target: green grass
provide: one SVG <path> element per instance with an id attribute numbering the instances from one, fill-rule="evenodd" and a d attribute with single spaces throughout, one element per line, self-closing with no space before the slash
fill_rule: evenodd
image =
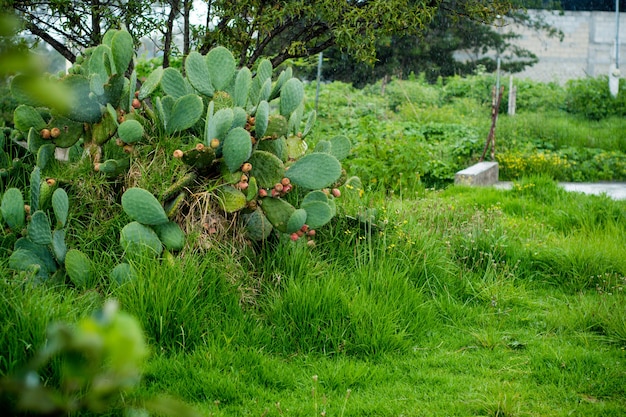
<path id="1" fill-rule="evenodd" d="M 166 394 L 187 402 L 206 415 L 292 416 L 325 415 L 488 416 L 619 416 L 625 412 L 623 350 L 626 345 L 626 317 L 624 313 L 626 271 L 624 242 L 626 202 L 562 192 L 548 179 L 530 178 L 508 191 L 451 187 L 444 191 L 423 191 L 419 197 L 403 200 L 371 194 L 365 204 L 379 209 L 372 230 L 341 216 L 319 235 L 316 250 L 278 240 L 233 258 L 230 247 L 215 245 L 211 251 L 187 251 L 184 257 L 158 262 L 136 262 L 139 280 L 119 285 L 108 282 L 103 272 L 99 287 L 105 291 L 80 293 L 65 287 L 31 286 L 3 280 L 2 347 L 2 374 L 17 370 L 45 340 L 45 327 L 54 320 L 73 321 L 91 312 L 107 298 L 113 297 L 142 324 L 152 352 L 140 388 L 129 394 L 128 401 Z M 103 255 L 95 261 L 100 265 L 115 264 L 115 256 Z M 356 207 L 340 206 L 346 212 Z"/>

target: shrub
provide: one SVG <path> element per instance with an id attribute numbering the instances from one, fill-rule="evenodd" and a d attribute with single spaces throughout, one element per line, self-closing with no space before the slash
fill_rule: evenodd
<path id="1" fill-rule="evenodd" d="M 609 89 L 607 76 L 600 76 L 596 78 L 587 77 L 589 78 L 577 79 L 568 81 L 566 85 L 567 92 L 566 97 L 566 109 L 570 113 L 582 116 L 590 120 L 600 120 L 609 116 L 616 115 L 626 115 L 626 98 L 623 97 L 626 93 L 626 85 L 622 80 L 620 83 L 620 89 L 617 99 L 611 96 Z"/>

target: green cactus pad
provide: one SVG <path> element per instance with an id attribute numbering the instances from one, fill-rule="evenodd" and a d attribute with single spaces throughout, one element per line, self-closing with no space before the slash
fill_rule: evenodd
<path id="1" fill-rule="evenodd" d="M 233 121 L 232 126 L 233 128 L 238 127 L 244 128 L 246 126 L 248 119 L 248 115 L 244 109 L 240 107 L 237 107 L 233 108 Z"/>
<path id="2" fill-rule="evenodd" d="M 112 38 L 110 45 L 117 74 L 124 74 L 128 68 L 134 52 L 134 48 L 132 36 L 125 30 L 116 30 Z"/>
<path id="3" fill-rule="evenodd" d="M 167 133 L 172 133 L 190 128 L 199 121 L 204 111 L 202 99 L 197 94 L 190 94 L 181 97 L 176 100 L 169 115 L 166 129 Z"/>
<path id="4" fill-rule="evenodd" d="M 46 269 L 42 260 L 29 250 L 19 249 L 13 252 L 9 258 L 9 268 L 19 271 L 31 271 L 36 275 L 43 278 L 47 277 L 50 272 Z"/>
<path id="5" fill-rule="evenodd" d="M 268 78 L 263 85 L 259 93 L 259 100 L 262 101 L 264 100 L 269 102 L 270 100 L 270 95 L 272 86 L 272 82 L 271 78 Z"/>
<path id="6" fill-rule="evenodd" d="M 90 74 L 97 75 L 102 85 L 103 88 L 104 80 L 108 78 L 111 71 L 111 66 L 106 64 L 105 60 L 110 64 L 108 57 L 112 55 L 112 53 L 109 45 L 100 44 L 93 49 L 86 64 Z"/>
<path id="7" fill-rule="evenodd" d="M 33 128 L 31 128 L 28 133 L 27 138 L 27 145 L 29 152 L 36 155 L 40 147 L 50 142 L 43 139 L 39 133 Z"/>
<path id="8" fill-rule="evenodd" d="M 182 190 L 176 197 L 169 199 L 166 203 L 164 208 L 168 217 L 170 219 L 175 217 L 179 212 L 180 208 L 185 200 L 187 195 L 188 194 Z"/>
<path id="9" fill-rule="evenodd" d="M 226 186 L 221 187 L 216 190 L 217 197 L 221 208 L 227 213 L 232 213 L 238 211 L 242 209 L 246 206 L 247 202 L 246 197 L 243 192 L 229 185 L 224 185 Z"/>
<path id="10" fill-rule="evenodd" d="M 269 152 L 275 155 L 284 162 L 288 161 L 288 156 L 286 139 L 283 137 L 275 140 L 261 140 L 257 145 L 256 150 Z"/>
<path id="11" fill-rule="evenodd" d="M 252 165 L 252 169 L 250 175 L 255 177 L 260 188 L 271 188 L 285 176 L 285 171 L 283 163 L 277 156 L 269 152 L 261 151 L 254 151 L 248 161 Z"/>
<path id="12" fill-rule="evenodd" d="M 286 233 L 293 233 L 301 229 L 306 222 L 307 218 L 307 211 L 301 208 L 295 210 L 290 217 L 288 221 L 286 229 Z"/>
<path id="13" fill-rule="evenodd" d="M 98 171 L 106 175 L 107 177 L 112 178 L 116 177 L 124 173 L 129 169 L 130 165 L 130 158 L 122 158 L 120 159 L 109 159 L 97 165 L 97 171 Z"/>
<path id="14" fill-rule="evenodd" d="M 249 202 L 253 200 L 257 197 L 258 191 L 259 190 L 256 178 L 254 177 L 250 177 L 248 181 L 248 187 L 246 190 L 246 200 Z"/>
<path id="15" fill-rule="evenodd" d="M 126 256 L 131 258 L 148 256 L 155 257 L 160 255 L 163 249 L 162 243 L 153 229 L 135 221 L 125 225 L 120 234 L 120 245 L 125 252 Z"/>
<path id="16" fill-rule="evenodd" d="M 31 219 L 28 225 L 27 230 L 28 236 L 30 240 L 34 243 L 42 245 L 49 245 L 52 241 L 52 234 L 50 222 L 47 215 L 42 211 L 38 210 L 32 214 Z"/>
<path id="17" fill-rule="evenodd" d="M 169 221 L 164 209 L 154 196 L 147 190 L 136 187 L 128 189 L 122 196 L 121 201 L 124 212 L 133 220 L 146 225 L 155 225 L 165 223 Z"/>
<path id="18" fill-rule="evenodd" d="M 269 113 L 270 109 L 267 101 L 263 100 L 258 104 L 255 115 L 255 136 L 259 139 L 263 138 L 266 132 L 268 125 L 269 117 Z"/>
<path id="19" fill-rule="evenodd" d="M 54 159 L 55 149 L 56 149 L 56 145 L 52 143 L 47 144 L 43 145 L 38 149 L 37 154 L 37 160 L 36 164 L 40 169 L 44 169 L 47 166 L 48 162 Z"/>
<path id="20" fill-rule="evenodd" d="M 185 235 L 178 224 L 171 221 L 166 223 L 154 226 L 153 228 L 164 246 L 167 250 L 174 251 L 179 251 L 183 249 L 185 242 Z"/>
<path id="21" fill-rule="evenodd" d="M 31 212 L 37 211 L 40 207 L 40 194 L 41 186 L 40 188 L 41 178 L 41 171 L 39 167 L 35 167 L 31 173 L 30 178 L 30 204 Z"/>
<path id="22" fill-rule="evenodd" d="M 31 211 L 34 210 L 45 210 L 49 207 L 53 193 L 58 187 L 56 180 L 51 184 L 46 180 L 40 181 L 39 194 L 39 203 L 37 209 L 33 209 L 32 204 L 31 205 Z"/>
<path id="23" fill-rule="evenodd" d="M 293 75 L 293 71 L 290 66 L 285 69 L 286 70 L 282 70 L 272 88 L 270 95 L 269 100 L 272 100 L 278 97 L 284 84 L 290 79 L 291 79 Z"/>
<path id="24" fill-rule="evenodd" d="M 261 91 L 267 80 L 269 79 L 271 84 L 271 79 L 273 68 L 271 62 L 267 59 L 262 59 L 257 67 L 256 74 L 252 81 L 252 84 L 250 88 L 249 98 L 252 106 L 257 106 L 261 100 L 260 95 L 261 95 Z"/>
<path id="25" fill-rule="evenodd" d="M 314 151 L 315 152 L 327 153 L 331 153 L 332 143 L 331 145 L 330 141 L 324 140 L 320 140 L 316 145 Z"/>
<path id="26" fill-rule="evenodd" d="M 92 269 L 93 271 L 92 263 L 86 255 L 77 249 L 71 249 L 67 251 L 65 258 L 65 268 L 70 279 L 75 286 L 82 289 L 86 288 L 90 285 L 92 278 Z"/>
<path id="27" fill-rule="evenodd" d="M 117 74 L 119 75 L 114 75 L 108 79 L 107 83 L 104 84 L 104 95 L 100 98 L 99 102 L 103 105 L 109 103 L 115 107 L 119 106 L 122 96 L 124 92 L 125 83 L 127 82 L 126 78 L 121 74 Z"/>
<path id="28" fill-rule="evenodd" d="M 201 150 L 194 148 L 185 152 L 183 155 L 182 160 L 185 164 L 197 169 L 205 169 L 210 167 L 213 163 L 216 157 L 215 149 L 214 150 L 208 146 L 204 146 Z"/>
<path id="29" fill-rule="evenodd" d="M 128 85 L 126 97 L 127 99 L 126 103 L 124 103 L 125 110 L 128 111 L 132 108 L 132 104 L 135 97 L 135 93 L 137 86 L 137 73 L 134 68 L 131 73 L 130 78 Z M 110 104 L 107 103 L 107 107 L 110 108 Z"/>
<path id="30" fill-rule="evenodd" d="M 46 127 L 46 123 L 41 115 L 34 107 L 22 104 L 17 107 L 14 111 L 13 119 L 15 128 L 23 132 L 28 132 L 31 127 L 37 132 L 39 132 Z"/>
<path id="31" fill-rule="evenodd" d="M 167 67 L 163 72 L 161 79 L 161 87 L 166 94 L 176 99 L 184 96 L 188 94 L 187 86 L 183 77 L 179 70 L 171 67 Z"/>
<path id="32" fill-rule="evenodd" d="M 165 201 L 169 200 L 177 195 L 187 187 L 194 183 L 197 176 L 194 172 L 188 172 L 180 177 L 179 179 L 174 182 L 163 192 L 162 196 L 162 200 Z"/>
<path id="33" fill-rule="evenodd" d="M 252 151 L 252 144 L 249 132 L 240 127 L 238 127 L 231 130 L 224 141 L 222 151 L 224 161 L 230 172 L 234 172 L 238 170 L 244 162 L 248 160 Z"/>
<path id="34" fill-rule="evenodd" d="M 320 227 L 329 222 L 332 218 L 334 214 L 332 209 L 329 204 L 318 201 L 312 201 L 314 202 L 304 203 L 301 206 L 307 213 L 306 221 L 309 227 L 314 229 Z"/>
<path id="35" fill-rule="evenodd" d="M 206 56 L 207 65 L 211 81 L 215 89 L 223 91 L 229 86 L 235 76 L 236 64 L 233 54 L 226 48 L 221 46 L 218 46 L 209 51 L 209 52 Z"/>
<path id="36" fill-rule="evenodd" d="M 52 196 L 52 206 L 58 229 L 66 226 L 67 219 L 69 212 L 69 201 L 68 196 L 64 189 L 58 187 L 54 192 Z"/>
<path id="37" fill-rule="evenodd" d="M 205 144 L 209 146 L 212 139 L 216 138 L 223 141 L 232 125 L 234 117 L 234 111 L 230 108 L 224 108 L 217 111 L 211 116 L 207 122 L 207 127 L 205 133 Z"/>
<path id="38" fill-rule="evenodd" d="M 0 207 L 2 217 L 9 227 L 15 232 L 21 231 L 25 224 L 25 219 L 24 200 L 21 191 L 16 188 L 10 188 L 4 193 Z"/>
<path id="39" fill-rule="evenodd" d="M 52 139 L 53 143 L 58 147 L 63 148 L 67 148 L 71 147 L 78 142 L 78 140 L 84 135 L 84 127 L 83 123 L 76 122 L 56 114 L 48 125 L 59 128 L 61 132 L 59 137 Z"/>
<path id="40" fill-rule="evenodd" d="M 162 67 L 159 66 L 151 72 L 141 86 L 139 92 L 138 99 L 142 100 L 150 96 L 158 86 L 161 82 L 162 76 L 164 71 Z"/>
<path id="41" fill-rule="evenodd" d="M 316 119 L 316 112 L 317 111 L 313 110 L 308 113 L 304 131 L 302 133 L 302 137 L 305 138 L 312 130 L 314 126 Z"/>
<path id="42" fill-rule="evenodd" d="M 270 234 L 273 228 L 272 225 L 259 208 L 251 213 L 243 215 L 244 225 L 246 232 L 247 238 L 258 241 L 265 240 Z"/>
<path id="43" fill-rule="evenodd" d="M 62 86 L 68 91 L 69 101 L 69 108 L 65 116 L 74 121 L 85 123 L 96 123 L 102 116 L 102 106 L 96 99 L 91 97 L 90 84 L 89 79 L 81 75 L 69 75 L 62 80 Z"/>
<path id="44" fill-rule="evenodd" d="M 287 139 L 287 150 L 289 158 L 293 159 L 297 159 L 303 156 L 306 152 L 308 148 L 306 141 L 299 137 L 295 135 L 290 135 Z"/>
<path id="45" fill-rule="evenodd" d="M 286 136 L 288 132 L 288 121 L 284 116 L 280 115 L 270 115 L 268 119 L 267 126 L 263 137 L 267 137 L 272 139 L 276 139 L 280 137 Z"/>
<path id="46" fill-rule="evenodd" d="M 304 111 L 304 105 L 302 102 L 300 106 L 299 106 L 292 112 L 288 122 L 288 133 L 291 134 L 296 135 L 300 132 L 300 128 Z"/>
<path id="47" fill-rule="evenodd" d="M 287 232 L 287 226 L 290 218 L 296 209 L 286 201 L 280 198 L 265 197 L 267 198 L 260 199 L 259 202 L 264 214 L 274 227 L 279 231 L 285 233 Z"/>
<path id="48" fill-rule="evenodd" d="M 57 264 L 48 246 L 36 244 L 27 238 L 19 238 L 15 243 L 14 248 L 17 252 L 17 250 L 26 250 L 31 252 L 37 256 L 40 261 L 41 265 L 50 273 L 54 273 L 58 268 Z"/>
<path id="49" fill-rule="evenodd" d="M 196 51 L 191 51 L 185 60 L 185 67 L 187 79 L 190 83 L 199 93 L 209 97 L 213 95 L 215 90 L 211 82 L 210 76 L 205 57 Z"/>
<path id="50" fill-rule="evenodd" d="M 290 166 L 285 175 L 294 184 L 306 189 L 320 189 L 329 186 L 335 182 L 341 174 L 341 165 L 337 159 L 331 155 L 323 153 L 313 153 L 303 157 Z"/>
<path id="51" fill-rule="evenodd" d="M 329 141 L 331 144 L 331 153 L 336 159 L 340 161 L 344 159 L 349 155 L 351 148 L 351 142 L 347 137 L 342 135 L 338 135 L 330 139 Z"/>
<path id="52" fill-rule="evenodd" d="M 247 103 L 250 89 L 252 82 L 252 76 L 251 71 L 246 67 L 242 67 L 237 73 L 235 81 L 233 97 L 235 105 L 241 107 L 245 107 Z"/>
<path id="53" fill-rule="evenodd" d="M 283 116 L 288 117 L 290 116 L 292 112 L 298 108 L 304 99 L 304 87 L 301 81 L 296 78 L 291 78 L 285 82 L 280 91 L 280 112 Z"/>
<path id="54" fill-rule="evenodd" d="M 65 260 L 65 257 L 67 253 L 67 248 L 65 240 L 65 230 L 55 230 L 52 234 L 52 241 L 50 246 L 55 258 L 59 264 L 64 264 Z"/>
<path id="55" fill-rule="evenodd" d="M 127 144 L 131 144 L 139 141 L 143 137 L 144 131 L 143 126 L 138 121 L 134 120 L 126 120 L 118 126 L 118 134 L 121 140 Z"/>
<path id="56" fill-rule="evenodd" d="M 113 269 L 109 274 L 110 278 L 118 284 L 123 284 L 123 283 L 137 280 L 138 276 L 134 268 L 129 264 L 124 262 L 117 265 Z"/>
<path id="57" fill-rule="evenodd" d="M 301 204 L 305 204 L 313 202 L 321 202 L 327 204 L 328 204 L 329 200 L 329 198 L 326 193 L 320 190 L 315 190 L 306 194 L 301 203 Z"/>

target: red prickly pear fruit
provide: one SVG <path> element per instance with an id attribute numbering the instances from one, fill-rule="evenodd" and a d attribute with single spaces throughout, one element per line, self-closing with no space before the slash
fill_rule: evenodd
<path id="1" fill-rule="evenodd" d="M 220 144 L 220 143 L 219 139 L 215 138 L 213 138 L 210 142 L 210 147 L 214 149 L 218 148 Z"/>
<path id="2" fill-rule="evenodd" d="M 184 156 L 184 152 L 182 150 L 178 149 L 173 152 L 173 157 L 179 159 L 183 157 Z"/>
<path id="3" fill-rule="evenodd" d="M 341 191 L 337 188 L 333 188 L 332 191 L 332 195 L 337 198 L 341 196 Z"/>
<path id="4" fill-rule="evenodd" d="M 261 197 L 267 197 L 268 193 L 266 189 L 261 188 L 258 192 L 260 198 Z"/>
<path id="5" fill-rule="evenodd" d="M 294 232 L 300 237 L 304 236 L 305 233 L 301 230 L 297 230 L 299 231 Z"/>
<path id="6" fill-rule="evenodd" d="M 308 230 L 306 234 L 309 236 L 315 236 L 316 233 L 314 229 L 310 229 L 312 230 Z"/>
<path id="7" fill-rule="evenodd" d="M 300 236 L 296 233 L 292 233 L 290 236 L 290 238 L 292 241 L 296 241 L 298 240 Z"/>
<path id="8" fill-rule="evenodd" d="M 51 187 L 56 185 L 56 179 L 52 178 L 49 178 L 45 180 L 47 184 L 47 185 Z"/>
<path id="9" fill-rule="evenodd" d="M 138 98 L 139 95 L 139 91 L 135 91 L 134 96 L 136 98 Z"/>
<path id="10" fill-rule="evenodd" d="M 57 127 L 55 127 L 50 130 L 50 136 L 53 138 L 57 138 L 60 136 L 61 132 L 59 128 Z"/>
<path id="11" fill-rule="evenodd" d="M 283 186 L 283 193 L 287 193 L 291 191 L 292 189 L 292 188 L 291 184 L 287 184 L 289 185 Z"/>
<path id="12" fill-rule="evenodd" d="M 202 151 L 204 149 L 204 145 L 202 143 L 198 143 L 197 145 L 196 143 L 195 149 L 198 151 Z"/>
<path id="13" fill-rule="evenodd" d="M 41 137 L 44 139 L 49 139 L 51 136 L 51 131 L 48 129 L 42 129 L 40 133 Z"/>
<path id="14" fill-rule="evenodd" d="M 284 187 L 281 183 L 277 183 L 276 185 L 275 183 L 274 190 L 275 190 L 280 193 L 281 192 L 283 191 Z"/>
<path id="15" fill-rule="evenodd" d="M 309 229 L 309 226 L 306 224 L 304 224 L 301 228 L 300 230 L 306 233 Z"/>
<path id="16" fill-rule="evenodd" d="M 244 182 L 242 181 L 238 183 L 238 188 L 241 190 L 245 190 L 247 189 L 249 185 L 248 182 Z"/>
<path id="17" fill-rule="evenodd" d="M 272 189 L 271 192 L 271 196 L 275 198 L 279 197 L 280 196 L 280 192 L 275 189 Z"/>
<path id="18" fill-rule="evenodd" d="M 132 107 L 135 109 L 139 109 L 141 106 L 141 102 L 138 98 L 134 98 L 132 101 Z"/>
<path id="19" fill-rule="evenodd" d="M 290 184 L 290 179 L 285 177 L 286 178 L 282 178 L 281 183 L 284 186 L 286 186 Z"/>
<path id="20" fill-rule="evenodd" d="M 251 171 L 252 169 L 252 165 L 248 162 L 247 162 L 243 164 L 241 170 L 243 171 L 241 172 L 247 173 Z"/>

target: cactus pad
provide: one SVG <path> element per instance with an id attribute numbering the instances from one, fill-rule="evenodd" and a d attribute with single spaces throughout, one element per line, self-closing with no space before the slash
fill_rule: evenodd
<path id="1" fill-rule="evenodd" d="M 248 238 L 259 241 L 266 239 L 270 234 L 273 228 L 272 225 L 260 209 L 256 209 L 252 213 L 244 215 L 244 225 Z"/>
<path id="2" fill-rule="evenodd" d="M 301 81 L 296 78 L 291 78 L 285 82 L 280 91 L 280 114 L 287 117 L 300 106 L 304 98 L 304 87 Z"/>
<path id="3" fill-rule="evenodd" d="M 130 218 L 142 224 L 149 225 L 155 225 L 169 222 L 167 216 L 162 206 L 150 192 L 142 188 L 134 187 L 128 189 L 122 196 L 121 200 L 123 209 Z"/>
<path id="4" fill-rule="evenodd" d="M 240 127 L 238 127 L 231 130 L 224 141 L 222 152 L 224 161 L 230 172 L 236 172 L 241 166 L 250 156 L 252 152 L 252 144 L 249 132 Z"/>
<path id="5" fill-rule="evenodd" d="M 270 152 L 260 151 L 254 151 L 248 161 L 251 163 L 252 167 L 250 174 L 255 177 L 260 188 L 271 188 L 285 176 L 285 171 L 283 163 L 279 158 Z"/>
<path id="6" fill-rule="evenodd" d="M 331 144 L 331 154 L 340 161 L 344 159 L 349 155 L 351 147 L 350 141 L 347 137 L 342 135 L 338 135 L 330 139 L 329 141 Z"/>
<path id="7" fill-rule="evenodd" d="M 159 256 L 163 249 L 162 244 L 158 236 L 154 230 L 135 221 L 125 225 L 120 234 L 120 245 L 128 257 Z"/>
<path id="8" fill-rule="evenodd" d="M 117 131 L 120 138 L 123 142 L 128 144 L 132 144 L 139 141 L 142 137 L 144 133 L 143 127 L 138 121 L 134 120 L 126 120 L 120 124 Z"/>
<path id="9" fill-rule="evenodd" d="M 323 153 L 313 153 L 303 157 L 290 166 L 285 175 L 293 183 L 306 189 L 320 189 L 328 186 L 334 183 L 341 175 L 341 166 L 338 160 L 331 155 Z"/>
<path id="10" fill-rule="evenodd" d="M 2 217 L 9 227 L 15 232 L 21 231 L 25 224 L 25 219 L 24 200 L 22 194 L 18 188 L 8 188 L 4 194 L 0 206 Z"/>
<path id="11" fill-rule="evenodd" d="M 14 111 L 14 117 L 13 117 L 15 128 L 23 132 L 28 132 L 31 127 L 37 132 L 39 132 L 46 127 L 46 123 L 38 111 L 34 107 L 22 104 L 17 107 Z"/>
<path id="12" fill-rule="evenodd" d="M 307 218 L 307 214 L 306 210 L 300 208 L 295 210 L 291 215 L 288 221 L 286 229 L 286 233 L 292 233 L 297 231 L 301 229 L 306 222 Z"/>
<path id="13" fill-rule="evenodd" d="M 162 76 L 164 71 L 162 67 L 159 66 L 154 70 L 148 76 L 140 88 L 138 97 L 139 101 L 144 99 L 151 95 L 161 82 Z"/>
<path id="14" fill-rule="evenodd" d="M 212 96 L 214 93 L 213 85 L 211 84 L 210 77 L 205 57 L 196 51 L 190 52 L 185 61 L 185 65 L 186 75 L 188 80 L 192 86 L 194 88 L 200 93 L 206 96 Z"/>
<path id="15" fill-rule="evenodd" d="M 182 97 L 188 94 L 187 86 L 183 77 L 179 70 L 169 67 L 165 69 L 164 68 L 160 83 L 161 87 L 165 93 L 175 99 Z"/>
<path id="16" fill-rule="evenodd" d="M 268 126 L 269 116 L 269 105 L 267 101 L 263 100 L 258 104 L 255 115 L 255 134 L 258 139 L 263 138 L 266 132 Z"/>
<path id="17" fill-rule="evenodd" d="M 226 90 L 235 75 L 236 65 L 235 59 L 231 52 L 226 47 L 219 46 L 209 51 L 209 52 L 206 56 L 207 65 L 213 87 L 217 90 Z"/>
<path id="18" fill-rule="evenodd" d="M 129 264 L 124 262 L 119 264 L 115 267 L 113 269 L 109 275 L 111 279 L 112 279 L 119 284 L 122 284 L 126 282 L 136 280 L 137 278 L 137 274 L 134 268 Z"/>
<path id="19" fill-rule="evenodd" d="M 38 210 L 32 214 L 31 219 L 29 223 L 27 228 L 28 238 L 34 243 L 41 245 L 49 245 L 52 241 L 52 234 L 50 222 L 47 215 L 42 211 Z"/>
<path id="20" fill-rule="evenodd" d="M 68 196 L 64 189 L 58 187 L 54 192 L 51 199 L 52 201 L 52 206 L 58 228 L 65 227 L 69 211 L 69 201 Z"/>
<path id="21" fill-rule="evenodd" d="M 53 252 L 54 256 L 59 264 L 64 264 L 67 251 L 67 248 L 65 240 L 65 230 L 55 230 L 52 234 L 52 241 L 50 246 Z"/>
<path id="22" fill-rule="evenodd" d="M 80 251 L 76 249 L 71 249 L 66 253 L 65 260 L 65 267 L 70 280 L 79 288 L 85 288 L 90 284 L 92 276 L 92 264 L 88 257 Z"/>
<path id="23" fill-rule="evenodd" d="M 170 113 L 167 119 L 167 124 L 166 129 L 167 133 L 172 133 L 190 128 L 199 121 L 204 111 L 203 103 L 201 98 L 194 94 L 188 94 L 177 99 L 174 103 Z"/>
<path id="24" fill-rule="evenodd" d="M 276 139 L 280 137 L 286 136 L 288 132 L 288 121 L 284 116 L 280 115 L 270 115 L 268 118 L 267 127 L 262 137 L 267 137 L 271 139 Z"/>
<path id="25" fill-rule="evenodd" d="M 226 185 L 217 189 L 217 195 L 220 206 L 225 212 L 230 213 L 240 210 L 245 207 L 247 203 L 246 196 L 239 190 L 229 185 Z"/>
<path id="26" fill-rule="evenodd" d="M 234 91 L 233 97 L 235 105 L 241 107 L 245 107 L 247 103 L 249 91 L 252 83 L 252 76 L 251 71 L 246 67 L 242 67 L 238 72 L 235 80 Z"/>
<path id="27" fill-rule="evenodd" d="M 166 223 L 154 226 L 154 229 L 157 235 L 167 250 L 174 251 L 179 251 L 183 249 L 185 242 L 185 235 L 178 224 L 170 221 Z"/>
<path id="28" fill-rule="evenodd" d="M 303 203 L 300 208 L 305 210 L 307 214 L 306 221 L 310 228 L 318 228 L 322 226 L 332 219 L 333 215 L 333 211 L 329 204 L 318 201 L 313 201 L 315 202 Z"/>
<path id="29" fill-rule="evenodd" d="M 296 209 L 291 204 L 280 198 L 275 198 L 267 197 L 258 201 L 266 217 L 277 230 L 281 232 L 286 233 L 289 220 Z"/>

